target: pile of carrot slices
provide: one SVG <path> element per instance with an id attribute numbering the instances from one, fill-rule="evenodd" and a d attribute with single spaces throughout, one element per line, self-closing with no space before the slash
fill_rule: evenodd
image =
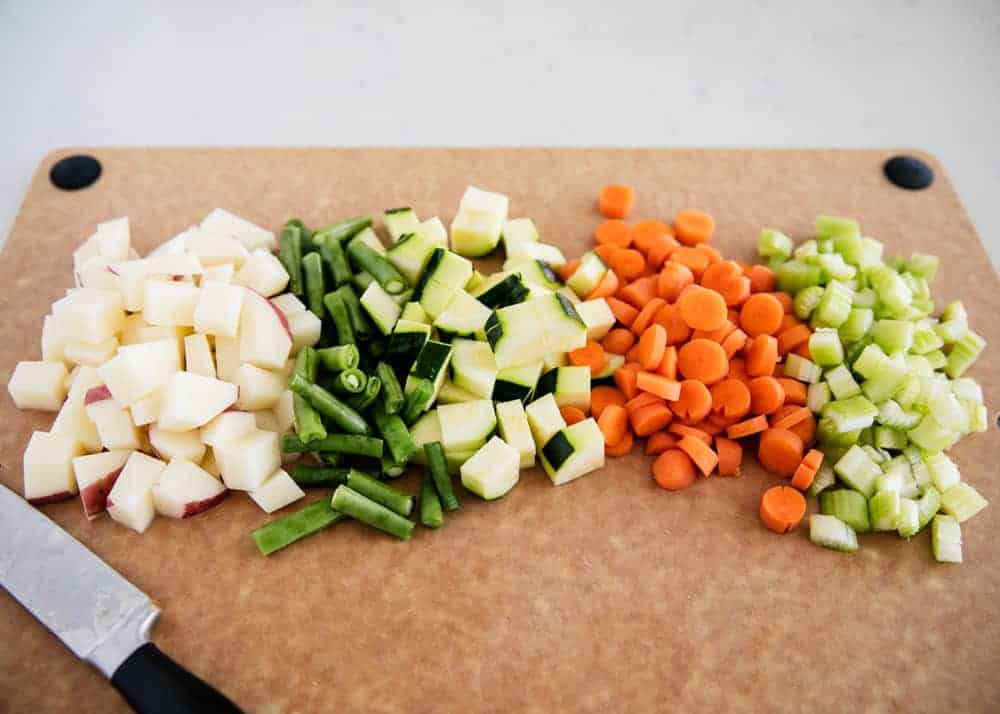
<path id="1" fill-rule="evenodd" d="M 682 210 L 671 225 L 655 220 L 626 223 L 636 196 L 630 186 L 614 185 L 602 190 L 597 208 L 608 219 L 595 228 L 596 252 L 610 269 L 587 299 L 605 298 L 617 322 L 599 343 L 592 341 L 569 355 L 570 362 L 600 370 L 610 354 L 625 355 L 626 363 L 614 373 L 614 386 L 602 383 L 592 388 L 590 410 L 603 434 L 608 456 L 624 456 L 633 450 L 636 438 L 645 438 L 645 453 L 655 457 L 651 471 L 656 484 L 669 491 L 690 487 L 699 475 L 739 476 L 745 438 L 756 438 L 758 460 L 769 471 L 790 480 L 795 493 L 809 487 L 822 461 L 822 452 L 807 449 L 814 441 L 817 422 L 806 405 L 807 385 L 783 375 L 783 356 L 793 352 L 809 359 L 810 329 L 793 315 L 791 297 L 776 290 L 776 277 L 768 267 L 727 260 L 710 245 L 716 223 L 710 214 L 696 210 Z M 761 502 L 761 519 L 769 529 L 784 533 L 794 528 L 805 513 L 787 505 L 795 497 L 770 491 Z M 567 424 L 585 418 L 582 409 L 563 409 Z M 568 278 L 579 263 L 573 260 L 562 272 Z"/>

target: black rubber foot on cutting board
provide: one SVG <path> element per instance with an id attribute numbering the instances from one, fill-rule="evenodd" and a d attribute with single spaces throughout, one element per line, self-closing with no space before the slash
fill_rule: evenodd
<path id="1" fill-rule="evenodd" d="M 69 191 L 85 188 L 96 182 L 101 175 L 102 169 L 100 162 L 95 157 L 84 155 L 75 155 L 63 159 L 57 162 L 50 171 L 50 180 L 58 188 Z"/>
<path id="2" fill-rule="evenodd" d="M 889 181 L 898 187 L 910 190 L 918 190 L 926 188 L 932 184 L 934 179 L 934 172 L 927 163 L 915 157 L 909 156 L 897 156 L 888 160 L 884 165 L 884 172 Z"/>

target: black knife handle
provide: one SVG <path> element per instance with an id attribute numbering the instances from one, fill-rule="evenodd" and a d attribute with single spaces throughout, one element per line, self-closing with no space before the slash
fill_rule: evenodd
<path id="1" fill-rule="evenodd" d="M 141 646 L 122 663 L 113 674 L 111 682 L 138 714 L 243 714 L 241 710 L 223 694 L 178 664 L 150 642 Z"/>

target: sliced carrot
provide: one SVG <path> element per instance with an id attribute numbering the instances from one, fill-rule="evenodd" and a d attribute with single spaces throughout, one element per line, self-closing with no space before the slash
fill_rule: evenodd
<path id="1" fill-rule="evenodd" d="M 718 467 L 720 476 L 739 476 L 743 453 L 742 447 L 737 441 L 716 435 L 715 440 L 715 447 L 719 462 Z"/>
<path id="2" fill-rule="evenodd" d="M 762 265 L 754 265 L 747 271 L 747 275 L 750 280 L 752 293 L 767 292 L 771 292 L 775 290 L 777 282 L 775 273 L 769 267 Z"/>
<path id="3" fill-rule="evenodd" d="M 637 309 L 641 310 L 647 303 L 653 299 L 660 299 L 657 296 L 655 279 L 651 276 L 646 276 L 635 280 L 629 284 L 621 287 L 616 296 L 625 301 Z"/>
<path id="4" fill-rule="evenodd" d="M 784 370 L 783 366 L 780 362 L 776 361 L 773 370 L 772 368 L 771 376 L 777 379 L 784 377 Z"/>
<path id="5" fill-rule="evenodd" d="M 627 401 L 625 405 L 626 413 L 630 416 L 636 411 L 647 406 L 655 404 L 663 404 L 665 403 L 663 398 L 651 393 L 640 391 L 635 397 Z"/>
<path id="6" fill-rule="evenodd" d="M 793 313 L 793 301 L 790 295 L 784 292 L 772 292 L 768 294 L 777 299 L 781 303 L 784 313 Z"/>
<path id="7" fill-rule="evenodd" d="M 614 457 L 620 457 L 628 455 L 632 451 L 634 444 L 634 438 L 632 432 L 626 429 L 624 437 L 616 444 L 611 446 L 605 445 L 605 451 L 606 455 Z"/>
<path id="8" fill-rule="evenodd" d="M 626 354 L 626 361 L 638 364 L 638 344 L 635 344 Z M 641 370 L 641 365 L 639 367 Z"/>
<path id="9" fill-rule="evenodd" d="M 590 413 L 595 418 L 599 418 L 604 409 L 610 404 L 614 404 L 624 407 L 626 400 L 625 396 L 619 389 L 606 385 L 599 385 L 591 388 Z"/>
<path id="10" fill-rule="evenodd" d="M 631 246 L 633 238 L 632 233 L 632 229 L 628 224 L 621 220 L 617 219 L 612 219 L 599 224 L 595 229 L 595 240 L 600 245 L 611 245 L 620 248 L 627 248 Z"/>
<path id="11" fill-rule="evenodd" d="M 619 250 L 610 256 L 610 267 L 623 279 L 627 281 L 642 276 L 646 266 L 645 259 L 642 253 L 637 250 L 629 248 Z"/>
<path id="12" fill-rule="evenodd" d="M 667 342 L 668 346 L 681 344 L 687 341 L 691 333 L 691 330 L 681 316 L 679 308 L 668 303 L 661 307 L 654 319 L 656 323 L 661 325 L 667 330 Z"/>
<path id="13" fill-rule="evenodd" d="M 785 404 L 800 405 L 805 405 L 807 401 L 807 386 L 803 383 L 796 380 L 784 377 L 778 377 L 777 380 L 782 387 L 785 393 Z"/>
<path id="14" fill-rule="evenodd" d="M 699 470 L 706 477 L 710 475 L 718 463 L 718 457 L 711 447 L 700 440 L 689 436 L 683 436 L 678 444 L 678 448 L 686 453 L 697 466 Z"/>
<path id="15" fill-rule="evenodd" d="M 745 347 L 748 337 L 741 329 L 736 329 L 726 337 L 722 343 L 722 346 L 727 358 L 731 359 Z"/>
<path id="16" fill-rule="evenodd" d="M 688 379 L 696 379 L 707 385 L 712 385 L 727 376 L 729 368 L 729 362 L 721 345 L 709 339 L 693 339 L 679 348 L 678 352 L 678 369 L 681 375 Z"/>
<path id="17" fill-rule="evenodd" d="M 822 464 L 824 457 L 823 452 L 812 448 L 803 458 L 803 463 L 807 464 L 810 467 L 818 470 Z"/>
<path id="18" fill-rule="evenodd" d="M 809 341 L 807 340 L 794 349 L 793 353 L 811 361 L 812 357 L 809 345 Z"/>
<path id="19" fill-rule="evenodd" d="M 656 369 L 662 360 L 666 347 L 666 330 L 662 325 L 654 324 L 644 330 L 637 344 L 638 348 L 637 355 L 639 364 L 647 371 Z"/>
<path id="20" fill-rule="evenodd" d="M 601 430 L 606 446 L 613 446 L 619 443 L 625 436 L 628 431 L 628 416 L 624 408 L 616 404 L 608 404 L 596 422 Z"/>
<path id="21" fill-rule="evenodd" d="M 697 380 L 688 379 L 680 382 L 680 395 L 670 405 L 676 416 L 686 423 L 693 424 L 702 420 L 710 413 L 712 402 L 709 390 L 703 383 Z"/>
<path id="22" fill-rule="evenodd" d="M 807 407 L 794 407 L 791 412 L 772 424 L 772 428 L 788 429 L 809 417 L 811 413 Z"/>
<path id="23" fill-rule="evenodd" d="M 711 445 L 712 441 L 712 436 L 702 429 L 696 427 L 674 423 L 669 426 L 668 432 L 675 435 L 679 438 L 689 436 L 701 440 L 707 445 Z"/>
<path id="24" fill-rule="evenodd" d="M 677 376 L 677 350 L 675 346 L 670 345 L 665 348 L 663 359 L 656 370 L 657 373 L 671 380 L 676 380 Z"/>
<path id="25" fill-rule="evenodd" d="M 739 311 L 732 307 L 727 310 L 727 317 L 728 321 L 735 325 L 739 325 Z"/>
<path id="26" fill-rule="evenodd" d="M 711 419 L 711 413 L 709 417 L 703 420 L 692 427 L 700 430 L 713 437 L 717 435 L 725 432 L 726 426 L 721 425 L 714 423 Z"/>
<path id="27" fill-rule="evenodd" d="M 703 252 L 687 246 L 682 246 L 674 250 L 671 256 L 671 261 L 682 264 L 689 268 L 695 277 L 700 277 L 711 263 L 709 256 Z"/>
<path id="28" fill-rule="evenodd" d="M 799 464 L 794 473 L 791 480 L 791 485 L 795 488 L 804 491 L 810 487 L 818 470 L 810 467 L 803 461 Z"/>
<path id="29" fill-rule="evenodd" d="M 789 430 L 799 436 L 804 445 L 811 445 L 815 439 L 817 425 L 815 417 L 810 414 L 807 418 L 794 425 Z"/>
<path id="30" fill-rule="evenodd" d="M 643 334 L 652 323 L 657 313 L 666 303 L 664 300 L 658 297 L 653 297 L 641 308 L 639 313 L 631 326 L 633 332 L 637 335 Z"/>
<path id="31" fill-rule="evenodd" d="M 702 243 L 694 246 L 694 250 L 698 251 L 706 256 L 710 265 L 723 261 L 723 255 L 716 249 L 705 243 Z"/>
<path id="32" fill-rule="evenodd" d="M 561 281 L 565 282 L 574 274 L 579 267 L 580 263 L 580 259 L 573 259 L 557 269 L 555 271 Z"/>
<path id="33" fill-rule="evenodd" d="M 622 249 L 621 247 L 610 243 L 596 245 L 592 250 L 602 261 L 606 266 L 610 265 L 611 257 L 617 252 Z"/>
<path id="34" fill-rule="evenodd" d="M 622 184 L 609 184 L 602 189 L 598 200 L 598 211 L 607 218 L 624 219 L 631 212 L 635 198 L 633 186 Z"/>
<path id="35" fill-rule="evenodd" d="M 749 279 L 744 276 L 740 276 L 733 279 L 721 287 L 718 291 L 723 297 L 728 306 L 741 306 L 751 297 L 752 293 Z"/>
<path id="36" fill-rule="evenodd" d="M 665 404 L 654 404 L 642 408 L 632 413 L 629 418 L 635 435 L 641 437 L 647 436 L 666 427 L 673 420 L 673 414 Z"/>
<path id="37" fill-rule="evenodd" d="M 716 425 L 725 429 L 740 421 L 741 417 L 728 417 L 721 413 L 716 412 L 712 412 L 707 419 L 710 422 Z"/>
<path id="38" fill-rule="evenodd" d="M 624 301 L 614 297 L 606 297 L 606 301 L 617 321 L 621 323 L 627 327 L 631 326 L 638 314 L 638 310 Z"/>
<path id="39" fill-rule="evenodd" d="M 809 340 L 812 333 L 808 326 L 800 324 L 781 331 L 777 337 L 777 346 L 779 355 L 783 356 Z"/>
<path id="40" fill-rule="evenodd" d="M 673 230 L 666 224 L 656 220 L 645 220 L 637 222 L 633 229 L 634 246 L 646 255 L 650 251 L 655 241 L 659 238 L 665 236 L 669 237 L 673 235 Z"/>
<path id="41" fill-rule="evenodd" d="M 571 406 L 563 406 L 559 411 L 567 425 L 572 425 L 587 419 L 586 415 L 582 410 L 577 407 Z"/>
<path id="42" fill-rule="evenodd" d="M 792 313 L 786 312 L 783 317 L 781 325 L 777 333 L 777 337 L 786 330 L 796 326 L 805 324 Z"/>
<path id="43" fill-rule="evenodd" d="M 623 328 L 614 328 L 607 333 L 601 343 L 606 352 L 620 355 L 625 354 L 631 349 L 635 342 L 635 336 L 631 330 Z"/>
<path id="44" fill-rule="evenodd" d="M 736 419 L 741 418 L 750 412 L 751 402 L 751 394 L 749 389 L 742 381 L 735 379 L 726 379 L 712 386 L 711 392 L 713 412 L 724 416 L 728 419 Z"/>
<path id="45" fill-rule="evenodd" d="M 674 401 L 680 398 L 682 394 L 681 383 L 668 378 L 653 372 L 641 371 L 637 375 L 637 385 L 638 389 L 669 401 Z"/>
<path id="46" fill-rule="evenodd" d="M 752 377 L 768 375 L 772 374 L 777 364 L 778 358 L 776 339 L 772 335 L 763 334 L 757 336 L 747 343 L 744 353 L 747 374 Z"/>
<path id="47" fill-rule="evenodd" d="M 664 263 L 678 246 L 680 245 L 672 236 L 664 234 L 656 237 L 651 241 L 647 255 L 647 268 L 658 272 Z"/>
<path id="48" fill-rule="evenodd" d="M 638 390 L 637 385 L 637 377 L 638 369 L 630 369 L 627 364 L 615 371 L 613 378 L 617 386 L 627 399 L 633 398 L 636 394 Z"/>
<path id="49" fill-rule="evenodd" d="M 607 364 L 607 356 L 602 346 L 598 343 L 592 340 L 588 340 L 584 347 L 573 350 L 569 352 L 568 357 L 570 363 L 575 366 L 589 366 L 592 376 L 601 372 Z"/>
<path id="50" fill-rule="evenodd" d="M 683 451 L 679 449 L 670 449 L 660 454 L 653 462 L 652 471 L 655 482 L 663 489 L 673 491 L 682 490 L 692 485 L 696 478 L 696 472 L 694 464 L 689 456 Z"/>
<path id="51" fill-rule="evenodd" d="M 674 226 L 678 239 L 684 244 L 690 246 L 708 242 L 712 237 L 715 226 L 715 222 L 712 216 L 705 212 L 694 209 L 687 209 L 679 212 L 674 221 Z"/>
<path id="52" fill-rule="evenodd" d="M 727 319 L 721 328 L 709 331 L 703 330 L 694 330 L 690 339 L 708 339 L 721 344 L 729 334 L 738 329 L 735 324 L 731 322 Z"/>
<path id="53" fill-rule="evenodd" d="M 742 275 L 743 269 L 734 261 L 729 261 L 723 260 L 709 266 L 705 271 L 701 277 L 700 283 L 703 287 L 721 292 L 721 288 L 731 280 Z"/>
<path id="54" fill-rule="evenodd" d="M 794 405 L 789 405 L 785 404 L 773 412 L 768 416 L 769 420 L 769 424 L 773 427 L 779 421 L 793 412 L 797 410 L 798 407 Z"/>
<path id="55" fill-rule="evenodd" d="M 747 374 L 746 375 L 745 362 L 741 357 L 732 357 L 730 360 L 730 364 L 729 377 L 743 381 L 748 382 L 749 378 Z"/>
<path id="56" fill-rule="evenodd" d="M 646 443 L 645 452 L 648 455 L 657 455 L 670 449 L 675 448 L 678 440 L 674 435 L 666 431 L 659 431 L 649 436 Z"/>
<path id="57" fill-rule="evenodd" d="M 691 269 L 680 263 L 672 261 L 666 261 L 660 270 L 657 282 L 658 296 L 670 302 L 676 301 L 681 291 L 688 286 L 693 284 L 695 279 Z"/>
<path id="58" fill-rule="evenodd" d="M 727 428 L 727 436 L 732 439 L 738 439 L 765 431 L 768 427 L 768 423 L 766 417 L 759 415 L 746 420 L 732 425 Z"/>
<path id="59" fill-rule="evenodd" d="M 751 411 L 755 414 L 767 415 L 777 411 L 784 403 L 785 396 L 783 389 L 777 380 L 769 376 L 764 376 L 751 379 L 748 385 L 751 396 Z"/>
<path id="60" fill-rule="evenodd" d="M 781 304 L 771 293 L 759 293 L 751 296 L 743 305 L 740 312 L 740 326 L 746 333 L 752 337 L 764 334 L 770 335 L 778 331 L 784 314 L 784 310 Z"/>
<path id="61" fill-rule="evenodd" d="M 786 486 L 775 486 L 764 492 L 759 509 L 759 515 L 765 527 L 776 533 L 783 534 L 795 529 L 804 516 L 806 509 L 806 501 L 802 494 L 793 488 Z"/>
<path id="62" fill-rule="evenodd" d="M 587 300 L 612 297 L 616 294 L 620 286 L 620 282 L 614 270 L 608 269 L 595 287 L 587 296 Z"/>
<path id="63" fill-rule="evenodd" d="M 725 302 L 720 293 L 698 286 L 693 286 L 683 292 L 677 301 L 682 318 L 692 329 L 711 331 L 718 330 L 726 323 L 728 314 Z"/>
<path id="64" fill-rule="evenodd" d="M 772 428 L 767 429 L 761 434 L 758 447 L 758 461 L 769 471 L 777 475 L 788 478 L 792 476 L 803 456 L 804 446 L 802 440 L 794 433 L 786 429 Z"/>

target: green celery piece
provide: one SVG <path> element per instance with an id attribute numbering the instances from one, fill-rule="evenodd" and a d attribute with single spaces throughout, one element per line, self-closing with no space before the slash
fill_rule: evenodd
<path id="1" fill-rule="evenodd" d="M 927 320 L 923 320 L 915 325 L 912 336 L 912 344 L 908 350 L 915 354 L 926 354 L 933 351 L 938 350 L 944 345 L 943 341 L 934 330 L 933 323 Z"/>
<path id="2" fill-rule="evenodd" d="M 803 289 L 795 295 L 793 302 L 793 308 L 797 317 L 802 320 L 807 320 L 815 309 L 819 304 L 825 292 L 824 288 L 818 285 L 814 285 Z"/>
<path id="3" fill-rule="evenodd" d="M 816 497 L 835 484 L 836 480 L 836 476 L 832 467 L 826 458 L 823 461 L 807 491 L 807 495 L 811 497 Z M 867 516 L 867 509 L 865 512 Z"/>
<path id="4" fill-rule="evenodd" d="M 986 431 L 989 427 L 989 416 L 985 405 L 975 401 L 966 399 L 960 399 L 960 401 L 967 412 L 969 425 L 968 430 L 969 433 L 981 433 Z"/>
<path id="5" fill-rule="evenodd" d="M 869 519 L 873 531 L 881 531 L 896 530 L 898 517 L 900 509 L 900 496 L 898 492 L 890 491 L 880 491 L 869 499 Z"/>
<path id="6" fill-rule="evenodd" d="M 829 385 L 825 381 L 810 384 L 807 389 L 807 401 L 806 406 L 814 413 L 819 413 L 825 404 L 831 401 L 832 397 Z"/>
<path id="7" fill-rule="evenodd" d="M 795 248 L 792 254 L 795 259 L 805 261 L 806 258 L 819 255 L 818 244 L 815 239 L 810 239 L 803 242 Z"/>
<path id="8" fill-rule="evenodd" d="M 848 319 L 852 307 L 853 291 L 846 283 L 834 280 L 828 283 L 825 289 L 823 297 L 813 313 L 812 320 L 814 327 L 839 327 Z"/>
<path id="9" fill-rule="evenodd" d="M 899 507 L 899 512 L 897 516 L 897 531 L 900 536 L 908 539 L 915 535 L 920 529 L 920 514 L 917 502 L 909 498 L 900 498 Z"/>
<path id="10" fill-rule="evenodd" d="M 962 377 L 957 379 L 952 380 L 950 384 L 953 394 L 961 400 L 970 400 L 980 404 L 983 404 L 983 393 L 981 387 L 974 379 L 966 377 Z"/>
<path id="11" fill-rule="evenodd" d="M 882 474 L 881 470 L 859 446 L 854 445 L 834 464 L 834 471 L 845 483 L 869 498 L 875 494 L 875 485 L 877 478 Z"/>
<path id="12" fill-rule="evenodd" d="M 822 367 L 832 367 L 842 363 L 844 356 L 843 347 L 837 330 L 829 328 L 820 328 L 813 333 L 809 341 L 809 349 L 813 362 Z"/>
<path id="13" fill-rule="evenodd" d="M 875 444 L 878 448 L 899 450 L 905 447 L 908 443 L 908 438 L 905 432 L 892 427 L 879 425 L 875 427 Z"/>
<path id="14" fill-rule="evenodd" d="M 964 336 L 954 343 L 951 351 L 948 355 L 945 372 L 950 378 L 954 379 L 962 376 L 969 367 L 974 363 L 985 348 L 986 342 L 982 337 L 969 330 Z"/>
<path id="15" fill-rule="evenodd" d="M 834 516 L 848 525 L 857 532 L 867 532 L 871 530 L 870 524 L 868 502 L 864 495 L 857 491 L 848 489 L 826 490 L 819 495 L 821 513 Z"/>
<path id="16" fill-rule="evenodd" d="M 818 382 L 822 376 L 822 369 L 817 365 L 811 361 L 794 353 L 790 353 L 786 355 L 783 371 L 785 375 L 803 382 L 807 384 L 813 384 Z"/>
<path id="17" fill-rule="evenodd" d="M 890 399 L 883 402 L 879 405 L 879 414 L 877 418 L 878 422 L 887 427 L 904 431 L 916 427 L 922 417 L 920 413 L 916 412 L 905 411 L 896 401 Z"/>
<path id="18" fill-rule="evenodd" d="M 758 238 L 757 244 L 758 254 L 763 258 L 770 258 L 775 257 L 786 259 L 791 255 L 793 246 L 792 240 L 776 229 L 769 229 L 765 228 L 761 232 Z"/>
<path id="19" fill-rule="evenodd" d="M 961 482 L 956 484 L 941 494 L 941 510 L 954 518 L 960 523 L 967 520 L 982 510 L 988 505 L 988 501 L 973 487 L 969 484 Z"/>
<path id="20" fill-rule="evenodd" d="M 853 303 L 854 308 L 868 309 L 872 309 L 876 306 L 878 298 L 874 290 L 869 287 L 868 287 L 855 291 Z"/>
<path id="21" fill-rule="evenodd" d="M 932 531 L 932 552 L 937 562 L 962 563 L 962 543 L 961 528 L 959 522 L 951 516 L 943 515 L 938 515 L 933 518 Z"/>
<path id="22" fill-rule="evenodd" d="M 852 366 L 853 371 L 859 374 L 866 379 L 874 378 L 882 364 L 887 359 L 887 355 L 875 344 L 870 344 L 865 347 Z"/>
<path id="23" fill-rule="evenodd" d="M 885 319 L 876 321 L 871 331 L 874 342 L 888 354 L 909 351 L 913 343 L 914 323 L 906 321 Z"/>
<path id="24" fill-rule="evenodd" d="M 933 414 L 925 414 L 917 426 L 906 433 L 912 443 L 924 450 L 930 452 L 947 450 L 958 440 L 958 434 L 950 430 L 939 423 Z"/>
<path id="25" fill-rule="evenodd" d="M 924 460 L 935 487 L 943 493 L 961 481 L 961 477 L 960 472 L 956 464 L 943 452 L 924 454 Z"/>
<path id="26" fill-rule="evenodd" d="M 818 266 L 810 265 L 800 261 L 793 260 L 782 263 L 776 270 L 777 282 L 780 290 L 794 294 L 809 287 L 819 285 L 821 277 L 821 270 Z"/>
<path id="27" fill-rule="evenodd" d="M 840 337 L 843 342 L 856 342 L 864 338 L 870 331 L 874 322 L 874 312 L 869 308 L 857 307 L 855 302 L 855 306 L 850 311 L 846 320 L 839 326 L 838 330 Z"/>
<path id="28" fill-rule="evenodd" d="M 824 378 L 830 389 L 835 399 L 844 399 L 861 394 L 861 390 L 860 386 L 854 379 L 849 369 L 844 364 L 839 366 L 827 372 Z"/>
<path id="29" fill-rule="evenodd" d="M 810 518 L 810 539 L 814 544 L 842 552 L 855 552 L 858 547 L 856 532 L 847 524 L 832 515 L 812 514 Z"/>
<path id="30" fill-rule="evenodd" d="M 824 418 L 831 419 L 838 434 L 870 427 L 879 413 L 878 408 L 864 396 L 860 395 L 830 402 L 824 408 L 822 414 Z"/>
<path id="31" fill-rule="evenodd" d="M 922 530 L 940 510 L 941 496 L 940 492 L 931 485 L 916 502 L 918 507 L 919 515 L 919 529 Z"/>
<path id="32" fill-rule="evenodd" d="M 939 259 L 933 255 L 918 253 L 913 253 L 907 263 L 907 270 L 911 273 L 925 279 L 928 284 L 933 282 L 939 266 Z"/>

